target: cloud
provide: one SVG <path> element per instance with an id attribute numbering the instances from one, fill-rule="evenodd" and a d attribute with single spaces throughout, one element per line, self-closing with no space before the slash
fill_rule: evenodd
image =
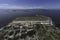
<path id="1" fill-rule="evenodd" d="M 6 6 L 9 4 L 0 4 L 0 5 L 4 5 L 3 6 L 5 5 Z"/>
<path id="2" fill-rule="evenodd" d="M 35 7 L 23 6 L 18 6 L 14 5 L 4 4 L 0 4 L 0 9 L 35 9 L 44 8 L 40 6 L 37 7 L 33 6 Z"/>

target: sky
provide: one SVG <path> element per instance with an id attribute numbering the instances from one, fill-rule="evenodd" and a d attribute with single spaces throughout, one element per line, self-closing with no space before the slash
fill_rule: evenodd
<path id="1" fill-rule="evenodd" d="M 60 9 L 60 0 L 0 0 L 0 9 L 31 9 L 35 8 L 48 9 Z"/>

